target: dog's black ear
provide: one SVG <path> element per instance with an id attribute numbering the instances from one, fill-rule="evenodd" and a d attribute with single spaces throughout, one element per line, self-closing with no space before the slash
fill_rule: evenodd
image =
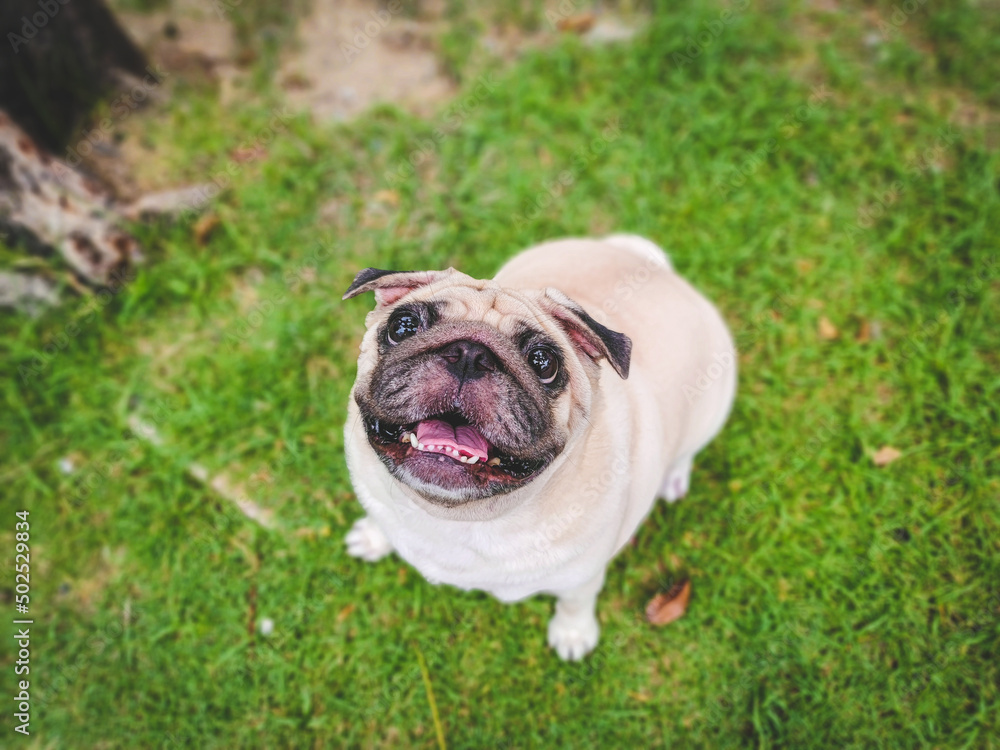
<path id="1" fill-rule="evenodd" d="M 367 268 L 359 272 L 342 298 L 346 300 L 368 291 L 374 291 L 378 307 L 393 303 L 413 290 L 444 278 L 455 272 L 452 268 L 442 271 L 397 271 Z"/>
<path id="2" fill-rule="evenodd" d="M 606 358 L 620 377 L 627 379 L 629 374 L 632 342 L 627 335 L 611 330 L 595 320 L 579 305 L 561 292 L 553 288 L 546 288 L 543 299 L 548 300 L 550 311 L 561 324 L 576 346 L 592 359 Z"/>

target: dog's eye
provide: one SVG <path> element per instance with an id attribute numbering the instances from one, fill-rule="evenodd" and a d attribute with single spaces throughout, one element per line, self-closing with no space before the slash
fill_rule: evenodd
<path id="1" fill-rule="evenodd" d="M 394 345 L 411 336 L 419 331 L 421 323 L 419 316 L 409 311 L 401 311 L 394 314 L 390 319 L 386 334 L 388 342 Z"/>
<path id="2" fill-rule="evenodd" d="M 530 365 L 539 377 L 543 384 L 549 384 L 553 382 L 558 374 L 558 362 L 554 354 L 550 349 L 543 347 L 538 347 L 528 351 L 528 361 Z"/>

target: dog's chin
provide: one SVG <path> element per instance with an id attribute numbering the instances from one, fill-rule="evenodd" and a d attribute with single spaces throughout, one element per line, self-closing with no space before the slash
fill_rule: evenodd
<path id="1" fill-rule="evenodd" d="M 406 424 L 395 424 L 363 413 L 369 445 L 395 478 L 415 491 L 431 503 L 446 506 L 455 506 L 511 492 L 529 483 L 542 473 L 554 456 L 528 458 L 517 455 L 489 442 L 476 427 L 458 414 L 431 415 L 423 420 Z M 448 437 L 448 426 L 453 430 Z"/>

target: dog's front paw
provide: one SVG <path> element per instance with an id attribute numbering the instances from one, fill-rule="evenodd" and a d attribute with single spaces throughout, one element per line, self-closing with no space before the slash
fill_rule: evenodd
<path id="1" fill-rule="evenodd" d="M 380 528 L 367 516 L 357 520 L 345 538 L 348 553 L 352 556 L 370 562 L 375 562 L 392 552 L 392 545 Z"/>
<path id="2" fill-rule="evenodd" d="M 660 493 L 665 500 L 672 503 L 687 495 L 690 487 L 690 480 L 693 462 L 692 457 L 688 456 L 680 458 L 668 473 Z"/>
<path id="3" fill-rule="evenodd" d="M 550 621 L 548 627 L 548 644 L 556 650 L 561 659 L 568 661 L 578 661 L 597 646 L 600 629 L 597 621 L 593 614 L 589 613 L 585 616 L 571 617 L 557 614 Z"/>

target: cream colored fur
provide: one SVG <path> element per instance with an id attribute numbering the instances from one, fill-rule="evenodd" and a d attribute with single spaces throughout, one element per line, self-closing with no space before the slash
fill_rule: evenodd
<path id="1" fill-rule="evenodd" d="M 649 240 L 624 234 L 600 240 L 570 239 L 541 244 L 516 256 L 480 288 L 510 290 L 498 320 L 520 313 L 535 316 L 551 330 L 558 328 L 532 301 L 537 297 L 527 291 L 552 287 L 563 292 L 608 328 L 627 334 L 633 341 L 630 376 L 624 381 L 603 361 L 598 375 L 588 378 L 581 363 L 573 376 L 573 395 L 588 412 L 583 423 L 574 423 L 570 406 L 566 405 L 570 442 L 543 474 L 523 488 L 468 508 L 448 508 L 430 503 L 392 477 L 371 449 L 352 397 L 346 429 L 346 457 L 357 495 L 367 512 L 346 537 L 350 554 L 372 562 L 394 550 L 431 581 L 486 591 L 507 602 L 542 593 L 557 596 L 556 613 L 549 625 L 548 640 L 563 659 L 579 659 L 596 646 L 599 630 L 595 608 L 607 564 L 635 532 L 659 496 L 673 501 L 687 492 L 693 457 L 718 433 L 728 416 L 736 388 L 735 352 L 730 334 L 716 308 L 675 272 L 665 254 Z M 449 285 L 474 281 L 457 273 L 413 294 L 447 294 Z M 375 311 L 359 362 L 359 380 L 371 365 Z"/>

